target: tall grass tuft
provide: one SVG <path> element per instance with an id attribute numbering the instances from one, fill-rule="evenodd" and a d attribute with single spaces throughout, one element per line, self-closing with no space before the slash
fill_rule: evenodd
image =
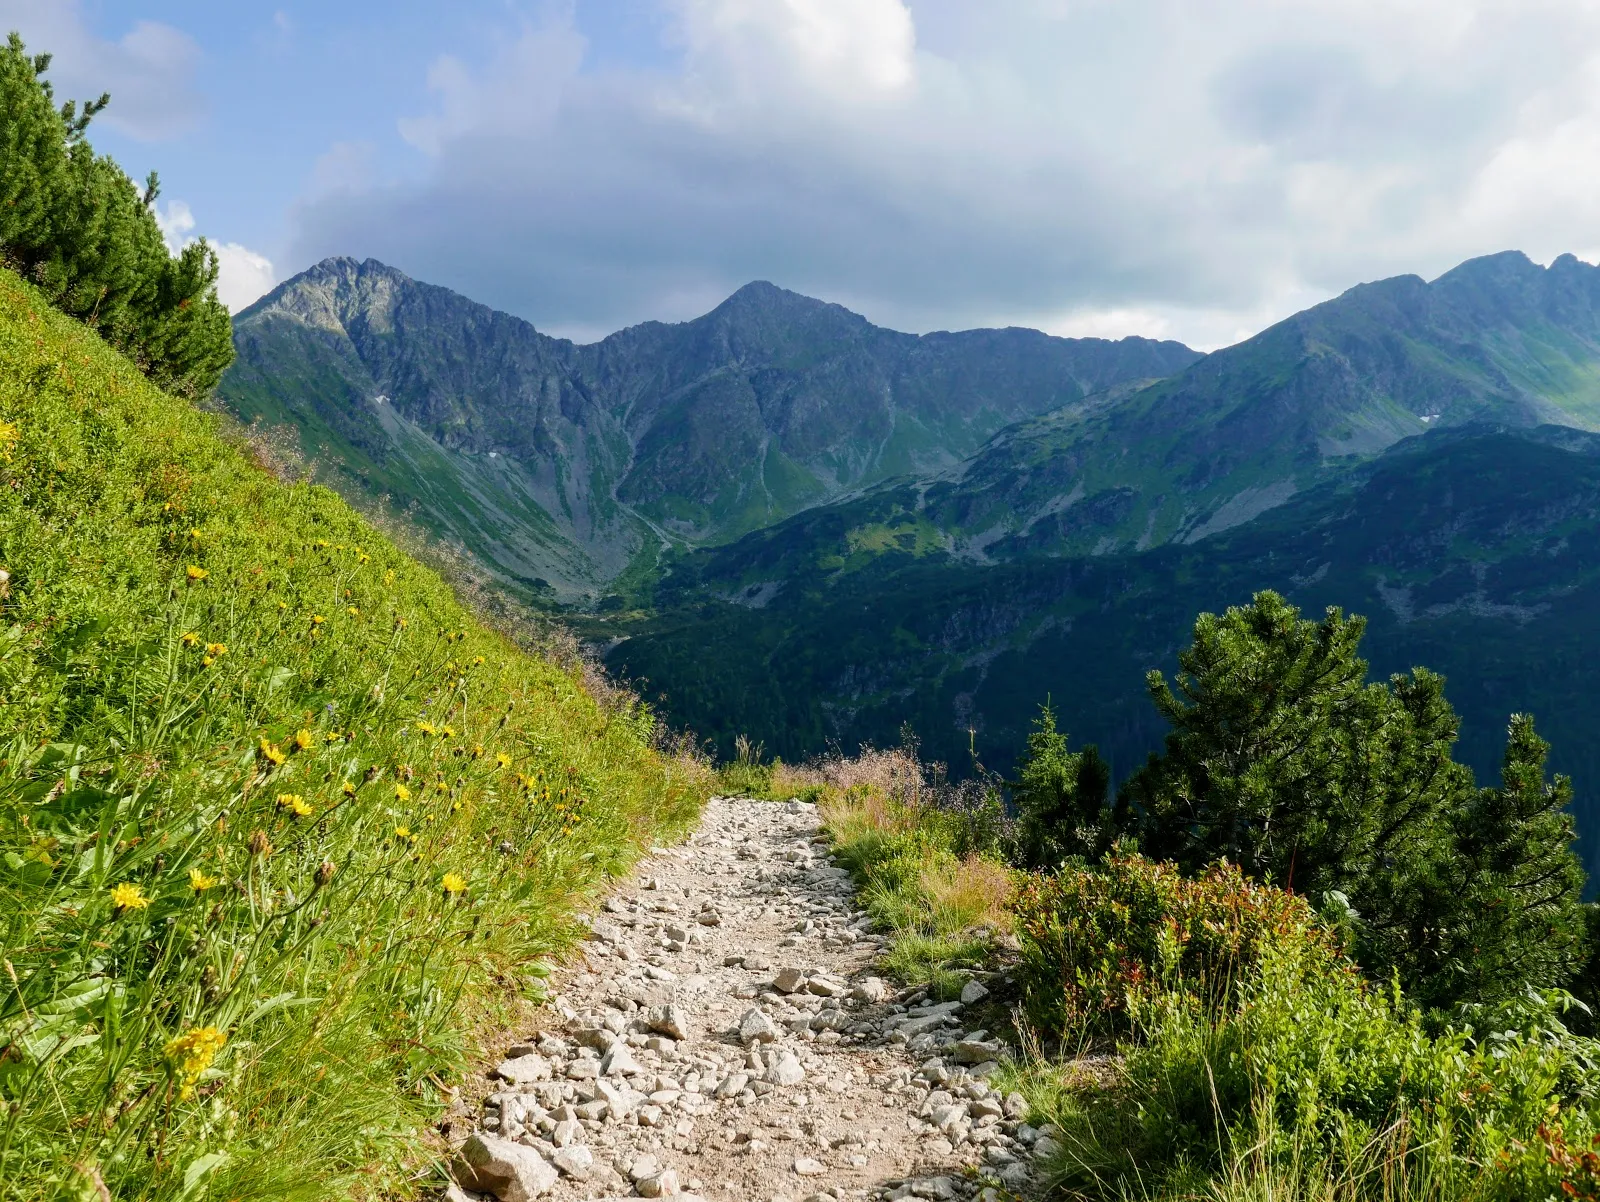
<path id="1" fill-rule="evenodd" d="M 627 694 L 592 695 L 581 662 L 532 656 L 474 619 L 437 575 L 403 554 L 325 488 L 279 482 L 197 410 L 152 388 L 136 369 L 14 277 L 0 272 L 0 989 L 0 1199 L 260 1199 L 406 1195 L 432 1154 L 425 1133 L 471 1055 L 470 1023 L 489 997 L 537 996 L 544 963 L 572 940 L 571 906 L 654 837 L 691 821 L 712 780 L 702 761 L 664 748 L 653 713 Z"/>

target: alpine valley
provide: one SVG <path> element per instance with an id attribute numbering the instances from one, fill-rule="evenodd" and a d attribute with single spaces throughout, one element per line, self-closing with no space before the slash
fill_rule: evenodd
<path id="1" fill-rule="evenodd" d="M 363 507 L 387 501 L 433 537 L 461 546 L 508 591 L 533 604 L 562 607 L 616 668 L 660 694 L 669 716 L 723 746 L 744 732 L 787 759 L 896 737 L 908 721 L 928 752 L 964 772 L 971 758 L 1008 770 L 1042 701 L 1051 698 L 1074 739 L 1095 742 L 1121 778 L 1159 744 L 1163 725 L 1144 695 L 1147 669 L 1171 671 L 1198 612 L 1223 608 L 1272 587 L 1313 615 L 1334 604 L 1369 618 L 1365 652 L 1376 676 L 1422 664 L 1444 673 L 1462 723 L 1459 755 L 1485 779 L 1496 770 L 1510 713 L 1531 710 L 1554 747 L 1553 768 L 1573 774 L 1590 872 L 1600 820 L 1600 705 L 1592 700 L 1600 653 L 1600 269 L 1566 255 L 1544 268 L 1513 251 L 1467 262 L 1430 283 L 1412 275 L 1361 285 L 1232 347 L 1204 356 L 1173 342 L 1055 338 L 1020 328 L 911 336 L 878 328 L 845 309 L 756 282 L 694 322 L 638 326 L 579 346 L 372 261 L 326 260 L 235 317 L 236 360 L 218 394 L 244 422 L 290 430 L 320 478 Z"/>

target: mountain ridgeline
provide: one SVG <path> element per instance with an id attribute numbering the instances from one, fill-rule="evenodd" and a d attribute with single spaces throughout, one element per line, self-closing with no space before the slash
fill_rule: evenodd
<path id="1" fill-rule="evenodd" d="M 701 319 L 680 324 L 644 323 L 587 346 L 544 336 L 527 323 L 369 260 L 329 259 L 279 287 L 236 319 L 237 362 L 219 393 L 244 420 L 294 426 L 302 447 L 331 482 L 358 496 L 388 497 L 433 533 L 462 544 L 503 581 L 565 599 L 591 597 L 620 576 L 648 577 L 661 551 L 728 540 L 887 477 L 948 471 L 1011 422 L 1077 405 L 1095 393 L 1172 374 L 1200 357 L 1180 344 L 1145 340 L 1060 339 L 1021 328 L 912 336 L 879 328 L 847 310 L 761 283 L 749 284 Z"/>

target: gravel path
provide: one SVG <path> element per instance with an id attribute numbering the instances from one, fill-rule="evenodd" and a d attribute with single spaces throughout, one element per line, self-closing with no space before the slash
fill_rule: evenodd
<path id="1" fill-rule="evenodd" d="M 1021 1096 L 1001 1097 L 985 1083 L 1005 1049 L 985 1031 L 967 1029 L 966 1010 L 982 1011 L 986 987 L 973 980 L 960 1001 L 934 1004 L 915 991 L 902 995 L 871 971 L 884 943 L 856 903 L 848 872 L 831 864 L 814 805 L 717 798 L 708 805 L 700 829 L 680 848 L 658 848 L 592 917 L 584 957 L 555 979 L 547 1026 L 507 1049 L 493 1089 L 457 1157 L 450 1201 L 492 1196 L 502 1202 L 675 1196 L 732 1202 L 889 1198 L 1008 1198 L 1026 1189 L 1033 1131 L 1022 1124 Z"/>

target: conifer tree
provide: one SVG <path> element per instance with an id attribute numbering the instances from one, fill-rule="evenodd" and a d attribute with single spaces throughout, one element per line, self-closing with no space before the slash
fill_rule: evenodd
<path id="1" fill-rule="evenodd" d="M 1069 859 L 1095 860 L 1105 853 L 1125 826 L 1124 816 L 1107 805 L 1111 771 L 1093 744 L 1071 753 L 1066 733 L 1057 730 L 1054 709 L 1045 704 L 1028 739 L 1028 750 L 1016 781 L 1010 784 L 1018 809 L 1017 858 L 1023 866 L 1036 869 L 1052 869 Z"/>
<path id="2" fill-rule="evenodd" d="M 0 260 L 42 289 L 53 305 L 94 327 L 111 344 L 134 360 L 158 385 L 187 396 L 209 393 L 232 358 L 231 321 L 215 290 L 219 263 L 203 238 L 190 243 L 175 256 L 169 253 L 153 211 L 157 188 L 154 174 L 142 192 L 110 157 L 96 156 L 85 135 L 90 121 L 110 102 L 107 94 L 82 105 L 70 100 L 58 107 L 46 76 L 50 55 L 29 55 L 15 32 L 0 53 Z"/>

